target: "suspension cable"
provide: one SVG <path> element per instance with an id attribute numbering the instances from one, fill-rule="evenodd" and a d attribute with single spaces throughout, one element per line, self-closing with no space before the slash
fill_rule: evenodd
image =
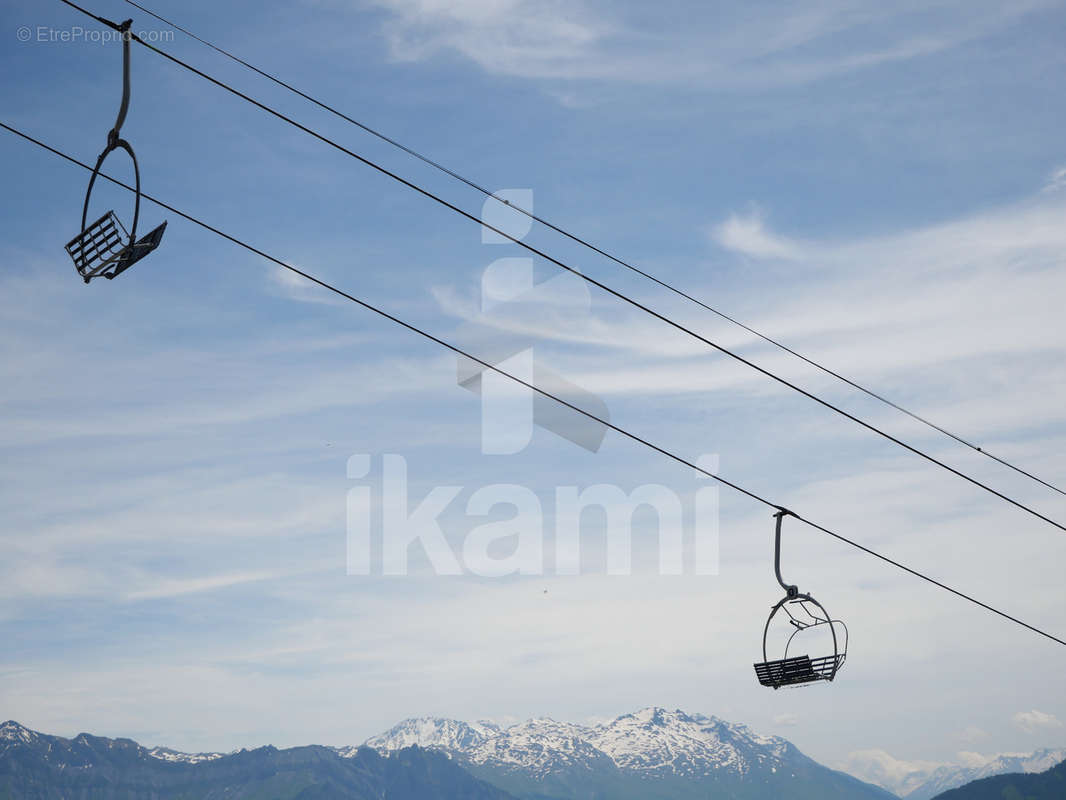
<path id="1" fill-rule="evenodd" d="M 709 478 L 778 512 L 784 512 L 807 525 L 840 541 L 1060 645 L 1066 646 L 1066 641 L 887 556 L 875 551 L 767 499 L 757 493 L 727 479 L 645 438 L 594 414 L 532 383 L 514 375 L 403 319 L 302 270 L 219 228 L 146 193 L 141 192 L 142 197 L 200 227 L 422 337 L 594 421 L 619 434 Z M 0 120 L 0 127 L 90 172 L 93 167 Z M 137 192 L 134 187 L 101 172 L 101 176 L 113 184 L 131 192 Z"/>
<path id="2" fill-rule="evenodd" d="M 1064 532 L 1066 526 L 1017 500 L 1001 492 L 824 399 L 812 393 L 634 299 L 497 227 L 490 224 L 408 179 L 399 175 L 275 109 L 140 38 L 136 33 L 128 32 L 128 36 L 134 41 L 209 82 L 347 155 L 391 179 L 467 219 L 498 234 L 531 253 L 581 278 L 590 284 L 787 387 L 876 434 Z M 117 31 L 119 27 L 116 23 L 93 14 L 70 0 L 59 1 Z"/>
<path id="3" fill-rule="evenodd" d="M 1066 491 L 1030 472 L 998 456 L 865 386 L 728 314 L 710 305 L 688 292 L 621 258 L 580 236 L 565 229 L 511 201 L 505 200 L 475 181 L 343 112 L 334 107 L 151 10 L 134 0 L 124 0 L 130 5 L 274 83 L 462 183 L 498 203 L 515 211 L 696 305 L 710 312 L 830 376 L 925 425 L 930 428 L 1022 475 L 1060 494 L 1066 495 Z"/>

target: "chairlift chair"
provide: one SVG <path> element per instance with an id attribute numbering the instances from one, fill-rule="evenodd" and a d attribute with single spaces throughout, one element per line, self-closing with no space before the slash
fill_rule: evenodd
<path id="1" fill-rule="evenodd" d="M 141 187 L 138 163 L 132 146 L 120 136 L 120 130 L 127 114 L 130 96 L 130 28 L 133 20 L 127 20 L 118 26 L 123 42 L 123 96 L 115 124 L 108 135 L 107 144 L 97 161 L 89 182 L 84 202 L 80 233 L 64 246 L 74 263 L 76 269 L 86 283 L 97 277 L 113 279 L 159 246 L 167 224 L 165 221 L 139 240 L 136 239 L 141 197 Z M 128 233 L 113 210 L 107 212 L 90 225 L 86 225 L 90 198 L 97 176 L 106 157 L 117 149 L 125 150 L 133 161 L 135 176 L 135 205 L 132 223 Z"/>
<path id="2" fill-rule="evenodd" d="M 794 686 L 822 681 L 832 681 L 846 660 L 848 640 L 847 626 L 840 620 L 831 618 L 823 606 L 808 593 L 801 593 L 796 585 L 786 584 L 781 576 L 780 559 L 782 519 L 790 513 L 782 508 L 775 515 L 775 574 L 778 582 L 787 594 L 773 606 L 764 628 L 763 643 L 763 662 L 754 664 L 756 675 L 761 685 L 776 689 L 786 686 Z M 826 628 L 819 626 L 827 626 L 832 637 L 833 651 L 831 655 L 812 657 L 808 655 L 789 656 L 789 650 L 795 638 L 809 631 Z M 773 621 L 781 611 L 794 629 L 788 638 L 781 658 L 772 661 L 768 656 L 768 639 Z M 842 643 L 837 634 L 839 628 L 842 633 Z"/>

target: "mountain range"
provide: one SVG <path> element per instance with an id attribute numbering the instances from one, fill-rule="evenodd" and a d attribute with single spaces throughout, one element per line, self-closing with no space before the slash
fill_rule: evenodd
<path id="1" fill-rule="evenodd" d="M 716 797 L 746 799 L 788 796 L 797 800 L 839 798 L 883 800 L 894 796 L 880 788 L 818 764 L 782 738 L 757 735 L 746 726 L 711 717 L 650 707 L 592 727 L 535 718 L 504 729 L 488 721 L 470 724 L 454 720 L 430 718 L 408 719 L 365 744 L 385 754 L 413 745 L 446 753 L 475 775 L 526 800 L 553 798 L 632 800 L 683 800 L 707 797 L 710 790 Z"/>
<path id="2" fill-rule="evenodd" d="M 110 739 L 82 734 L 70 739 L 38 733 L 11 721 L 0 726 L 0 800 L 229 800 L 408 800 L 692 800 L 710 797 L 738 800 L 768 800 L 785 796 L 793 800 L 894 800 L 925 800 L 974 779 L 1007 771 L 1035 773 L 1064 759 L 1062 751 L 1045 750 L 1028 757 L 1004 756 L 975 767 L 938 767 L 916 772 L 864 770 L 881 787 L 816 763 L 783 738 L 759 735 L 746 726 L 714 717 L 650 707 L 596 725 L 581 725 L 540 718 L 505 727 L 488 721 L 470 723 L 433 717 L 409 719 L 358 746 L 334 747 L 259 748 L 228 753 L 185 753 L 165 747 L 146 748 L 128 739 Z"/>
<path id="3" fill-rule="evenodd" d="M 70 739 L 37 733 L 11 721 L 0 725 L 0 800 L 252 800 L 473 800 L 514 800 L 505 792 L 473 777 L 445 755 L 413 747 L 384 756 L 370 748 L 360 748 L 343 758 L 332 748 L 312 746 L 279 750 L 271 746 L 227 754 L 184 754 L 164 749 L 149 750 L 128 739 L 111 739 L 82 734 Z"/>

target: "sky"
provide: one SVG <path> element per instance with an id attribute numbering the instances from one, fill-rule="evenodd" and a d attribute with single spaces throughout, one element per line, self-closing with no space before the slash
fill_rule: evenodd
<path id="1" fill-rule="evenodd" d="M 63 736 L 85 731 L 189 750 L 358 743 L 408 716 L 588 721 L 655 704 L 718 716 L 784 737 L 826 764 L 872 749 L 906 762 L 952 762 L 1066 744 L 1066 649 L 800 524 L 786 523 L 784 573 L 847 622 L 852 638 L 847 664 L 833 684 L 773 693 L 753 680 L 766 613 L 781 593 L 772 572 L 771 511 L 724 487 L 714 496 L 715 522 L 697 525 L 694 503 L 711 481 L 612 431 L 595 453 L 541 426 L 505 453 L 486 448 L 482 395 L 457 384 L 455 355 L 147 202 L 139 229 L 170 221 L 161 248 L 116 280 L 82 284 L 62 248 L 78 229 L 86 173 L 2 131 L 0 217 L 0 639 L 0 717 Z M 180 3 L 157 0 L 149 7 L 495 192 L 515 191 L 542 216 L 1054 484 L 1066 485 L 1066 322 L 1066 152 L 1063 148 L 1066 4 L 1054 2 L 724 4 L 418 0 Z M 519 245 L 489 241 L 484 229 L 143 49 L 134 48 L 131 110 L 122 132 L 137 151 L 144 190 L 445 339 L 485 324 L 532 346 L 532 375 L 556 375 L 608 410 L 611 421 L 691 460 L 707 456 L 722 476 L 1062 638 L 1066 534 L 757 373 L 538 257 L 528 271 Z M 816 371 L 742 330 L 543 227 L 523 227 L 476 191 L 284 91 L 118 0 L 96 0 L 93 13 L 125 20 L 161 46 L 468 211 L 516 228 L 526 242 L 1062 523 L 1066 501 L 1059 495 Z M 120 95 L 120 46 L 89 38 L 92 21 L 54 2 L 0 4 L 3 121 L 91 163 L 104 145 Z M 718 574 L 659 575 L 657 518 L 645 507 L 634 514 L 631 575 L 607 574 L 600 515 L 583 516 L 579 575 L 554 570 L 560 491 L 604 484 L 627 492 L 658 484 L 683 504 L 685 540 L 717 532 Z M 349 518 L 382 518 L 385 463 L 406 463 L 409 501 L 454 495 L 437 520 L 462 574 L 442 575 L 416 545 L 407 576 L 347 574 Z M 503 495 L 536 500 L 519 519 L 548 553 L 542 573 L 487 577 L 460 556 L 485 516 L 506 528 L 515 511 L 474 501 Z M 129 219 L 130 197 L 101 185 L 92 203 Z M 544 288 L 524 315 L 507 311 L 508 292 Z M 504 275 L 503 312 L 486 321 L 494 274 Z M 116 156 L 106 167 L 124 179 L 130 167 Z"/>

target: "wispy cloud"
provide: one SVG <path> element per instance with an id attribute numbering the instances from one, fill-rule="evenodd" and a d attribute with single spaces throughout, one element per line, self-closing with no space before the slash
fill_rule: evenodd
<path id="1" fill-rule="evenodd" d="M 655 14 L 645 5 L 588 1 L 565 3 L 558 0 L 509 0 L 505 2 L 422 0 L 374 0 L 389 13 L 382 29 L 394 59 L 423 60 L 445 52 L 459 53 L 492 73 L 539 79 L 584 79 L 646 83 L 680 83 L 722 87 L 758 87 L 805 83 L 838 74 L 937 53 L 982 36 L 1047 3 L 1033 2 L 1011 4 L 947 2 L 934 6 L 914 2 L 845 4 L 830 0 L 799 6 L 782 3 L 728 9 L 696 6 L 686 9 L 686 37 L 665 36 L 662 27 L 668 15 Z"/>
<path id="2" fill-rule="evenodd" d="M 1043 191 L 1048 192 L 1057 192 L 1066 189 L 1066 167 L 1059 167 L 1050 174 L 1044 187 Z"/>
<path id="3" fill-rule="evenodd" d="M 180 579 L 154 579 L 149 587 L 129 592 L 126 596 L 131 601 L 166 598 L 217 590 L 239 585 L 278 578 L 285 574 L 278 571 L 245 571 L 211 576 Z"/>
<path id="4" fill-rule="evenodd" d="M 1027 733 L 1035 733 L 1044 730 L 1062 728 L 1064 724 L 1053 714 L 1037 710 L 1018 712 L 1012 716 L 1012 721 L 1015 726 Z"/>
<path id="5" fill-rule="evenodd" d="M 765 227 L 763 215 L 760 211 L 755 210 L 746 215 L 732 214 L 725 220 L 713 226 L 711 230 L 712 239 L 726 249 L 757 258 L 795 259 L 802 255 L 802 248 L 800 244 L 785 237 L 773 233 Z"/>
<path id="6" fill-rule="evenodd" d="M 343 306 L 347 301 L 326 289 L 291 271 L 275 264 L 267 265 L 269 279 L 268 286 L 272 292 L 288 299 L 303 302 L 335 306 Z"/>
<path id="7" fill-rule="evenodd" d="M 974 742 L 988 737 L 988 732 L 977 726 L 971 724 L 958 733 L 958 738 L 965 742 Z"/>

